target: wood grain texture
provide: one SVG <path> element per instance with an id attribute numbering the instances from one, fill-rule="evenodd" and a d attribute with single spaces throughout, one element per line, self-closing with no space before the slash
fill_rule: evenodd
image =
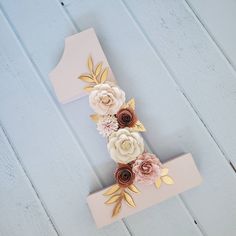
<path id="1" fill-rule="evenodd" d="M 185 0 L 198 19 L 210 35 L 214 41 L 220 49 L 223 54 L 236 70 L 236 49 L 235 45 L 236 37 L 235 18 L 236 6 L 236 2 L 233 0 L 227 0 L 223 1 L 217 0 Z"/>
<path id="2" fill-rule="evenodd" d="M 156 54 L 162 58 L 166 66 L 183 94 L 187 99 L 204 124 L 227 159 L 231 160 L 236 165 L 236 134 L 236 128 L 235 124 L 236 116 L 236 74 L 229 65 L 228 61 L 223 57 L 212 41 L 193 16 L 185 7 L 185 3 L 178 1 L 152 1 L 149 5 L 141 1 L 131 0 L 132 1 L 125 1 L 131 13 L 143 31 Z"/>
<path id="3" fill-rule="evenodd" d="M 22 235 L 27 236 L 31 236 L 33 235 L 38 236 L 47 235 L 54 236 L 58 235 L 54 229 L 31 184 L 28 178 L 25 174 L 16 156 L 1 127 L 0 128 L 0 210 L 1 214 L 0 225 L 0 235 L 5 236 L 18 236 Z"/>
<path id="4" fill-rule="evenodd" d="M 62 26 L 64 25 L 66 30 L 70 24 L 64 19 L 60 9 L 54 2 L 46 5 L 39 1 L 31 5 L 27 1 L 19 6 L 17 12 L 12 11 L 12 2 L 7 1 L 3 6 L 4 11 L 8 13 L 7 17 L 13 25 L 16 33 L 22 42 L 38 72 L 42 75 L 43 80 L 51 87 L 48 77 L 48 73 L 56 64 L 55 56 L 53 50 L 58 54 L 58 51 L 63 50 L 64 36 Z M 65 116 L 66 120 L 70 122 L 70 126 L 86 149 L 87 157 L 91 162 L 99 176 L 105 185 L 114 181 L 112 177 L 115 166 L 107 153 L 105 142 L 97 133 L 93 123 L 88 118 L 92 111 L 88 107 L 87 98 L 61 107 L 61 110 Z M 168 235 L 178 234 L 179 235 L 201 235 L 201 234 L 186 210 L 182 205 L 178 198 L 166 203 L 165 208 L 159 208 L 155 205 L 154 209 L 159 209 L 149 216 L 152 220 L 150 226 L 153 232 L 157 231 L 163 234 Z M 85 220 L 89 222 L 87 214 L 82 216 L 83 212 L 78 212 L 77 202 L 72 204 L 75 209 L 68 208 L 67 212 L 73 211 L 74 216 L 67 216 L 67 223 L 71 225 L 77 220 L 78 227 L 89 227 L 78 221 L 78 216 L 75 216 L 76 212 Z M 157 224 L 156 218 L 166 217 L 172 220 L 162 222 L 162 224 Z M 134 230 L 135 234 L 145 234 L 147 228 L 145 227 L 138 232 Z M 136 228 L 136 224 L 130 224 L 128 219 L 124 222 L 132 227 L 131 232 Z M 56 28 L 59 24 L 58 32 L 51 33 L 54 23 Z M 84 171 L 88 174 L 83 178 L 88 178 L 91 174 L 85 167 Z M 55 42 L 61 37 L 61 42 L 55 48 Z M 31 10 L 27 12 L 27 17 L 25 10 L 26 3 Z M 38 25 L 36 29 L 34 26 L 37 22 L 42 22 L 42 26 Z M 61 170 L 55 167 L 55 171 L 59 174 Z M 35 14 L 35 12 L 44 12 L 44 15 Z M 41 44 L 36 43 L 38 38 L 41 38 Z M 69 142 L 67 137 L 63 137 L 64 142 Z M 50 213 L 52 216 L 59 213 L 54 211 Z M 173 210 L 179 216 L 177 217 L 172 214 Z M 65 227 L 62 222 L 59 222 L 61 228 Z M 98 190 L 96 186 L 91 189 L 91 191 Z M 51 22 L 52 25 L 47 27 L 47 22 Z M 15 24 L 22 18 L 21 24 Z M 42 45 L 46 48 L 42 54 Z M 74 166 L 71 159 L 69 165 Z M 54 62 L 50 61 L 53 54 Z M 31 23 L 25 20 L 31 18 Z M 63 199 L 63 204 L 66 204 L 66 199 Z M 79 172 L 75 165 L 74 170 Z M 48 35 L 45 38 L 41 35 Z M 83 191 L 81 188 L 76 191 Z M 121 233 L 116 229 L 117 234 Z M 59 178 L 64 178 L 64 174 Z M 184 224 L 184 228 L 179 226 Z M 90 148 L 92 144 L 94 148 Z M 63 233 L 69 232 L 65 230 Z M 61 56 L 58 56 L 58 61 Z M 85 203 L 81 202 L 81 205 Z"/>
<path id="5" fill-rule="evenodd" d="M 221 151 L 215 141 L 211 136 L 205 126 L 194 111 L 193 106 L 186 98 L 171 76 L 171 72 L 157 55 L 124 5 L 117 2 L 108 4 L 102 1 L 95 5 L 77 1 L 70 1 L 67 8 L 71 16 L 77 24 L 80 29 L 85 29 L 89 25 L 95 27 L 99 36 L 102 40 L 102 45 L 105 50 L 111 65 L 120 85 L 136 98 L 138 114 L 140 114 L 140 118 L 145 125 L 148 131 L 145 136 L 152 149 L 164 160 L 179 153 L 189 151 L 193 154 L 203 176 L 204 182 L 202 186 L 188 193 L 182 194 L 182 198 L 189 208 L 191 213 L 206 234 L 213 235 L 221 235 L 225 233 L 233 236 L 236 230 L 234 225 L 236 202 L 232 197 L 236 192 L 235 184 L 236 178 L 235 173 L 224 158 Z M 160 1 L 159 6 L 164 13 L 171 9 L 173 14 L 186 10 L 183 4 L 177 5 L 178 1 Z M 134 232 L 137 233 L 145 227 L 145 223 L 137 225 Z M 219 220 L 221 224 L 212 226 L 212 222 L 218 222 Z M 144 12 L 145 6 L 138 1 L 137 5 L 141 5 Z M 98 7 L 106 5 L 104 11 Z M 88 17 L 91 11 L 93 14 L 93 18 Z M 80 13 L 76 12 L 76 9 L 81 9 Z M 181 28 L 176 27 L 176 31 L 181 30 Z M 221 169 L 225 174 L 219 174 Z M 92 9 L 99 9 L 99 11 L 92 11 Z M 205 38 L 205 45 L 209 39 Z M 146 18 L 150 13 L 146 12 Z M 176 40 L 173 36 L 172 41 Z M 221 190 L 224 185 L 224 191 Z M 204 212 L 212 212 L 207 214 Z M 217 212 L 221 212 L 220 216 Z"/>
<path id="6" fill-rule="evenodd" d="M 0 86 L 0 92 L 1 96 L 0 103 L 0 119 L 2 124 L 5 128 L 30 178 L 55 225 L 60 235 L 112 235 L 130 235 L 122 223 L 118 222 L 110 226 L 98 231 L 93 221 L 86 203 L 86 198 L 90 191 L 101 188 L 100 184 L 89 164 L 84 154 L 49 95 L 32 66 L 19 42 L 10 28 L 4 17 L 0 14 L 0 34 L 5 36 L 0 38 L 0 69 L 1 73 Z"/>
<path id="7" fill-rule="evenodd" d="M 222 128 L 213 129 L 220 121 L 217 116 L 213 119 L 212 113 L 222 112 L 223 103 L 227 112 L 220 117 L 232 125 L 232 130 L 236 128 L 226 114 L 234 116 L 230 111 L 233 106 L 233 96 L 230 89 L 234 88 L 232 70 L 220 60 L 217 50 L 202 30 L 198 30 L 199 25 L 191 15 L 187 15 L 184 4 L 177 1 L 166 1 L 150 2 L 151 6 L 141 1 L 129 1 L 128 10 L 126 4 L 118 1 L 88 1 L 66 0 L 63 8 L 57 1 L 32 1 L 22 0 L 19 5 L 12 0 L 5 1 L 0 2 L 5 16 L 0 18 L 1 44 L 0 53 L 1 57 L 0 70 L 1 74 L 0 85 L 0 120 L 6 129 L 28 173 L 58 230 L 61 235 L 129 235 L 127 228 L 134 235 L 150 235 L 157 234 L 169 236 L 208 235 L 235 235 L 236 201 L 235 174 L 228 164 L 218 146 L 228 143 L 227 152 L 227 157 L 233 158 L 228 152 L 234 150 L 231 132 L 228 137 Z M 97 231 L 85 203 L 87 194 L 100 188 L 113 182 L 112 175 L 114 165 L 106 151 L 105 142 L 97 132 L 94 124 L 87 118 L 92 112 L 88 107 L 87 98 L 62 106 L 58 104 L 53 94 L 51 85 L 48 79 L 48 74 L 60 58 L 63 50 L 64 37 L 90 27 L 95 28 L 109 62 L 119 83 L 128 95 L 136 98 L 137 112 L 148 131 L 145 135 L 146 140 L 163 161 L 183 152 L 192 152 L 204 179 L 203 185 L 178 197 L 165 202 L 126 219 L 125 224 L 119 223 Z M 167 69 L 164 57 L 156 53 L 146 36 L 162 42 L 163 51 L 170 54 Z M 187 78 L 189 89 L 187 95 L 191 94 L 196 99 L 186 99 L 182 84 L 173 80 L 173 74 Z M 169 18 L 170 22 L 166 27 L 172 27 L 169 35 L 159 29 L 160 25 L 155 23 L 158 16 Z M 208 53 L 214 58 L 217 66 L 214 73 L 206 69 L 204 64 L 211 65 Z M 197 78 L 205 72 L 207 76 L 191 85 L 192 77 Z M 186 54 L 180 55 L 181 50 L 174 45 L 177 39 Z M 226 88 L 222 90 L 222 74 L 226 75 Z M 136 22 L 137 18 L 142 22 L 145 34 Z M 201 44 L 190 44 L 195 38 L 201 40 Z M 216 86 L 209 90 L 215 77 L 218 81 Z M 206 103 L 205 110 L 195 103 Z M 215 95 L 221 92 L 222 100 Z M 206 99 L 207 92 L 210 97 L 210 103 Z M 187 39 L 187 43 L 182 45 L 181 41 Z M 185 22 L 178 25 L 175 21 Z M 194 224 L 193 219 L 198 223 L 198 227 Z M 222 130 L 222 137 L 218 132 Z M 213 102 L 215 96 L 217 103 Z M 153 7 L 158 3 L 158 8 Z"/>

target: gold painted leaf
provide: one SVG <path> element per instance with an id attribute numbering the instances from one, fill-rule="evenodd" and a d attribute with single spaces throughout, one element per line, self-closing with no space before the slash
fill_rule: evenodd
<path id="1" fill-rule="evenodd" d="M 112 196 L 104 203 L 107 204 L 111 204 L 118 201 L 120 199 L 121 195 L 119 194 L 117 194 Z"/>
<path id="2" fill-rule="evenodd" d="M 161 182 L 161 178 L 158 178 L 155 182 L 156 187 L 159 189 L 161 185 L 162 181 Z"/>
<path id="3" fill-rule="evenodd" d="M 129 186 L 128 185 L 128 189 L 135 193 L 140 193 L 140 192 L 137 187 L 133 184 Z"/>
<path id="4" fill-rule="evenodd" d="M 120 107 L 120 109 L 127 108 L 127 106 L 128 105 L 124 104 Z"/>
<path id="5" fill-rule="evenodd" d="M 170 185 L 174 184 L 174 180 L 169 176 L 168 175 L 161 177 L 162 181 L 167 184 Z"/>
<path id="6" fill-rule="evenodd" d="M 88 67 L 91 73 L 92 72 L 93 74 L 93 61 L 91 56 L 89 56 L 88 61 Z"/>
<path id="7" fill-rule="evenodd" d="M 136 206 L 134 201 L 130 194 L 126 192 L 124 192 L 124 196 L 125 200 L 128 204 L 129 205 L 132 207 L 135 207 Z"/>
<path id="8" fill-rule="evenodd" d="M 100 83 L 104 83 L 107 79 L 108 73 L 108 68 L 105 68 L 102 73 L 100 79 Z"/>
<path id="9" fill-rule="evenodd" d="M 164 176 L 168 174 L 168 168 L 165 168 L 161 169 L 161 176 Z"/>
<path id="10" fill-rule="evenodd" d="M 120 189 L 119 185 L 118 184 L 114 184 L 116 185 L 112 185 L 105 193 L 102 194 L 106 196 L 107 196 L 111 195 Z"/>
<path id="11" fill-rule="evenodd" d="M 143 124 L 138 120 L 135 125 L 136 126 L 132 127 L 132 130 L 140 132 L 142 132 L 146 131 L 146 130 Z"/>
<path id="12" fill-rule="evenodd" d="M 93 90 L 93 86 L 87 86 L 82 89 L 88 92 L 92 91 Z"/>
<path id="13" fill-rule="evenodd" d="M 119 213 L 121 209 L 121 202 L 119 202 L 121 201 L 117 202 L 113 210 L 112 217 L 114 217 L 119 214 Z"/>
<path id="14" fill-rule="evenodd" d="M 128 106 L 134 110 L 135 110 L 135 101 L 133 97 L 131 100 L 127 102 L 127 106 Z"/>
<path id="15" fill-rule="evenodd" d="M 78 77 L 80 78 L 79 79 L 85 82 L 90 82 L 88 83 L 94 82 L 93 78 L 89 75 L 82 75 Z"/>
<path id="16" fill-rule="evenodd" d="M 95 71 L 95 76 L 98 76 L 100 74 L 102 67 L 102 63 L 99 63 L 96 68 Z"/>
<path id="17" fill-rule="evenodd" d="M 90 115 L 90 117 L 96 124 L 99 120 L 99 115 L 95 114 L 91 114 L 93 115 Z"/>

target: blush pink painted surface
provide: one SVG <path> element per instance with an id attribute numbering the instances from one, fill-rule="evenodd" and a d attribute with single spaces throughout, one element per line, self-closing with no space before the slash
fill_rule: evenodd
<path id="1" fill-rule="evenodd" d="M 144 209 L 167 199 L 196 186 L 200 184 L 202 180 L 191 155 L 192 154 L 186 154 L 165 163 L 165 167 L 169 168 L 169 175 L 174 179 L 175 183 L 174 185 L 170 185 L 162 184 L 161 189 L 156 189 L 154 185 L 148 186 L 137 184 L 136 185 L 142 193 L 138 194 L 132 194 L 136 204 L 136 208 L 131 208 L 124 203 L 120 214 L 114 218 L 111 217 L 113 205 L 105 205 L 104 202 L 108 199 L 102 194 L 106 189 L 88 196 L 87 200 L 88 204 L 97 226 L 99 228 L 140 211 Z M 88 73 L 87 62 L 89 56 L 91 55 L 95 65 L 103 61 L 103 67 L 109 67 L 109 72 L 108 79 L 114 81 L 115 79 L 95 33 L 95 32 L 92 28 L 71 36 L 65 39 L 65 48 L 61 59 L 56 67 L 49 75 L 49 77 L 53 85 L 58 100 L 62 103 L 67 103 L 87 95 L 83 88 L 87 84 L 78 79 L 81 74 Z"/>
<path id="2" fill-rule="evenodd" d="M 199 185 L 201 183 L 202 179 L 198 170 L 195 164 L 191 154 L 185 154 L 165 163 L 164 166 L 169 169 L 169 174 L 175 181 L 174 185 L 166 185 L 163 182 L 159 190 L 153 185 L 135 184 L 141 193 L 137 194 L 132 192 L 131 194 L 136 204 L 135 208 L 129 206 L 124 202 L 123 202 L 121 211 L 119 215 L 113 218 L 111 217 L 114 204 L 107 205 L 103 203 L 109 198 L 107 196 L 103 196 L 103 194 L 109 187 L 98 192 L 92 194 L 88 196 L 87 201 L 92 214 L 98 228 L 105 226 L 123 218 L 138 212 L 153 205 L 163 201 L 180 193 Z"/>
<path id="3" fill-rule="evenodd" d="M 49 76 L 54 88 L 54 90 L 58 99 L 61 103 L 66 103 L 80 98 L 88 94 L 83 89 L 87 84 L 78 79 L 79 75 L 88 73 L 88 69 L 87 65 L 88 57 L 91 56 L 93 60 L 95 66 L 99 63 L 103 62 L 103 68 L 108 67 L 110 68 L 105 55 L 102 49 L 95 32 L 92 28 L 70 36 L 65 39 L 65 46 L 64 51 L 62 57 L 57 65 L 51 72 Z M 109 69 L 108 80 L 115 80 L 111 69 Z"/>

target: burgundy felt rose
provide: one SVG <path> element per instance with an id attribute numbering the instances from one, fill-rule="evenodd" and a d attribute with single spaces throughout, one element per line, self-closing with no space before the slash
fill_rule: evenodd
<path id="1" fill-rule="evenodd" d="M 132 170 L 132 167 L 128 164 L 119 164 L 118 168 L 116 170 L 114 175 L 115 175 L 116 182 L 120 185 L 118 186 L 125 187 L 123 188 L 127 187 L 133 183 L 135 176 Z"/>
<path id="2" fill-rule="evenodd" d="M 118 123 L 120 128 L 131 127 L 133 127 L 137 121 L 137 118 L 133 109 L 131 108 L 123 108 L 119 110 L 116 115 Z"/>
<path id="3" fill-rule="evenodd" d="M 160 160 L 153 154 L 148 153 L 144 153 L 139 156 L 138 157 L 134 163 L 132 169 L 135 175 L 135 181 L 140 182 L 138 183 L 150 184 L 154 183 L 157 178 L 160 177 L 161 173 L 161 165 L 162 167 Z"/>

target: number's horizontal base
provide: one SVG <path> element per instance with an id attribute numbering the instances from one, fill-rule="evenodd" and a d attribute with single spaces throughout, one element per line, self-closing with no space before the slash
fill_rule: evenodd
<path id="1" fill-rule="evenodd" d="M 103 203 L 108 199 L 103 194 L 109 187 L 98 192 L 92 194 L 87 197 L 87 201 L 92 214 L 98 228 L 102 227 L 111 223 L 140 211 L 151 206 L 167 199 L 187 190 L 199 185 L 202 180 L 201 176 L 195 164 L 191 154 L 185 154 L 163 164 L 165 168 L 166 166 L 169 170 L 169 175 L 174 179 L 174 184 L 170 185 L 162 184 L 158 190 L 153 183 L 153 185 L 135 184 L 135 185 L 140 191 L 140 193 L 131 195 L 136 203 L 136 207 L 132 207 L 128 206 L 125 202 L 122 204 L 122 208 L 118 216 L 112 217 L 112 213 L 114 205 L 113 204 L 109 205 Z"/>

